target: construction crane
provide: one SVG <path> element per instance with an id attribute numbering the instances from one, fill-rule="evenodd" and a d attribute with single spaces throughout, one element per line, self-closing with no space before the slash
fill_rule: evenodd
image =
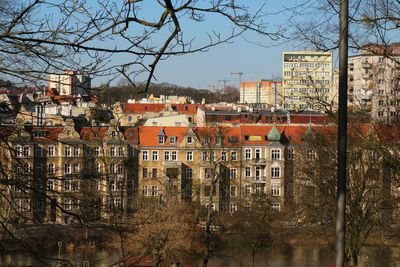
<path id="1" fill-rule="evenodd" d="M 246 74 L 243 72 L 232 72 L 229 74 L 234 75 L 238 75 L 239 77 L 239 85 L 238 89 L 239 87 L 239 92 L 241 88 L 240 89 L 242 79 L 242 75 Z M 243 94 L 244 96 L 244 93 Z"/>
<path id="2" fill-rule="evenodd" d="M 223 87 L 224 92 L 226 88 L 226 82 L 229 82 L 234 80 L 222 79 L 224 80 L 218 80 L 218 82 L 223 82 L 224 86 Z"/>

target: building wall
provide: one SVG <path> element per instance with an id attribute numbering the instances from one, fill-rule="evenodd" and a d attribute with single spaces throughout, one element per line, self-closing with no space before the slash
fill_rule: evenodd
<path id="1" fill-rule="evenodd" d="M 285 108 L 289 110 L 302 110 L 308 108 L 316 110 L 325 110 L 321 103 L 325 102 L 330 103 L 336 96 L 335 88 L 332 85 L 333 70 L 332 69 L 332 52 L 308 51 L 298 51 L 294 52 L 283 52 L 282 75 L 283 100 Z"/>
<path id="2" fill-rule="evenodd" d="M 267 104 L 273 106 L 278 106 L 282 104 L 282 89 L 281 82 L 272 81 L 266 80 L 262 80 L 255 82 L 240 82 L 240 103 L 260 103 Z"/>

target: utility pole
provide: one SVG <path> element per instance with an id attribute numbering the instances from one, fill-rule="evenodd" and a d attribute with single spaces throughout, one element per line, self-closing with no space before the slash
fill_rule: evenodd
<path id="1" fill-rule="evenodd" d="M 348 9 L 349 7 L 348 0 L 340 0 L 340 13 L 339 58 L 339 100 L 338 123 L 338 149 L 337 184 L 337 207 L 336 230 L 336 267 L 345 267 L 345 223 L 346 201 L 346 168 L 347 154 L 346 156 L 347 148 L 347 97 L 348 75 Z"/>
<path id="2" fill-rule="evenodd" d="M 232 72 L 229 74 L 234 75 L 238 75 L 239 77 L 239 93 L 241 89 L 240 87 L 242 79 L 242 75 L 245 73 L 242 72 Z M 245 94 L 244 90 L 244 86 L 243 88 L 243 93 L 242 91 L 243 99 L 243 103 L 244 101 L 244 92 Z"/>

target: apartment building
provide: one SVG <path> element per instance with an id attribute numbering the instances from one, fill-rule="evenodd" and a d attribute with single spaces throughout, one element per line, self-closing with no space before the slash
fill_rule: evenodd
<path id="1" fill-rule="evenodd" d="M 349 56 L 349 105 L 354 109 L 358 109 L 371 112 L 372 120 L 388 122 L 399 119 L 400 113 L 400 44 L 394 44 L 387 46 L 381 46 L 372 44 L 364 46 L 360 55 Z"/>
<path id="2" fill-rule="evenodd" d="M 288 110 L 298 110 L 311 109 L 324 111 L 329 107 L 334 106 L 337 101 L 336 98 L 337 93 L 335 89 L 332 85 L 333 72 L 332 65 L 332 52 L 312 51 L 296 51 L 292 52 L 283 52 L 282 73 L 282 88 L 284 107 Z"/>
<path id="3" fill-rule="evenodd" d="M 52 92 L 56 91 L 60 95 L 90 95 L 91 82 L 91 78 L 87 74 L 76 71 L 71 70 L 67 70 L 62 74 L 53 74 L 49 75 L 48 82 L 48 87 Z"/>
<path id="4" fill-rule="evenodd" d="M 115 215 L 124 214 L 133 196 L 134 187 L 137 182 L 134 169 L 134 151 L 137 137 L 133 129 L 124 129 L 124 133 L 113 121 L 108 127 L 84 127 L 79 130 L 71 119 L 67 119 L 63 126 L 29 126 L 18 120 L 16 125 L 8 127 L 9 133 L 2 141 L 2 153 L 7 154 L 6 160 L 1 162 L 4 169 L 3 178 L 10 181 L 9 193 L 10 203 L 14 203 L 7 211 L 7 216 L 11 221 L 15 219 L 21 222 L 68 223 L 73 222 L 80 218 L 90 221 L 111 219 Z"/>
<path id="5" fill-rule="evenodd" d="M 265 104 L 276 107 L 281 106 L 283 101 L 282 94 L 282 82 L 278 81 L 270 80 L 262 80 L 254 82 L 240 82 L 240 103 Z"/>
<path id="6" fill-rule="evenodd" d="M 287 157 L 288 145 L 279 133 L 284 129 L 271 126 L 209 127 L 167 127 L 143 126 L 139 129 L 140 150 L 138 167 L 139 173 L 139 194 L 146 198 L 152 198 L 163 199 L 171 195 L 183 200 L 198 202 L 203 206 L 207 206 L 211 203 L 213 209 L 222 212 L 233 212 L 241 206 L 250 206 L 255 197 L 263 196 L 271 196 L 273 209 L 280 210 L 285 204 L 286 199 L 291 198 L 290 183 L 292 179 L 286 176 L 287 167 L 285 162 L 293 160 Z M 289 128 L 285 129 L 286 133 L 290 133 Z"/>

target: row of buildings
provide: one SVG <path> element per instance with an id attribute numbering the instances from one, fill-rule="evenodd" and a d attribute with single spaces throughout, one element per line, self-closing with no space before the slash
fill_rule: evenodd
<path id="1" fill-rule="evenodd" d="M 184 126 L 121 126 L 113 119 L 110 124 L 83 126 L 74 123 L 72 119 L 67 119 L 62 126 L 32 126 L 19 120 L 15 125 L 1 126 L 1 178 L 4 182 L 0 189 L 1 215 L 10 222 L 25 223 L 36 221 L 47 223 L 68 223 L 83 219 L 89 221 L 108 220 L 129 214 L 141 200 L 161 202 L 171 197 L 206 207 L 210 205 L 213 210 L 221 212 L 234 212 L 241 207 L 251 207 L 254 200 L 264 196 L 268 198 L 272 209 L 278 211 L 296 202 L 301 187 L 305 185 L 312 188 L 313 184 L 302 184 L 298 171 L 319 157 L 316 145 L 308 147 L 306 140 L 315 133 L 334 133 L 336 126 L 324 124 L 282 124 L 265 123 L 261 125 L 251 124 L 230 125 L 222 124 L 199 126 L 192 125 Z M 373 179 L 385 181 L 380 176 Z M 365 124 L 364 129 L 371 127 Z"/>
<path id="2" fill-rule="evenodd" d="M 338 82 L 338 71 L 334 69 L 333 52 L 311 51 L 298 51 L 294 52 L 284 52 L 282 58 L 282 80 L 262 80 L 255 82 L 240 82 L 240 103 L 264 104 L 268 106 L 283 107 L 287 110 L 300 110 L 309 109 L 319 111 L 328 111 L 333 112 L 337 110 Z M 348 108 L 371 112 L 371 117 L 375 120 L 393 121 L 399 116 L 399 95 L 398 91 L 400 78 L 400 44 L 394 44 L 383 46 L 370 44 L 364 46 L 360 54 L 350 55 L 348 64 L 349 82 L 348 92 L 349 96 Z"/>

